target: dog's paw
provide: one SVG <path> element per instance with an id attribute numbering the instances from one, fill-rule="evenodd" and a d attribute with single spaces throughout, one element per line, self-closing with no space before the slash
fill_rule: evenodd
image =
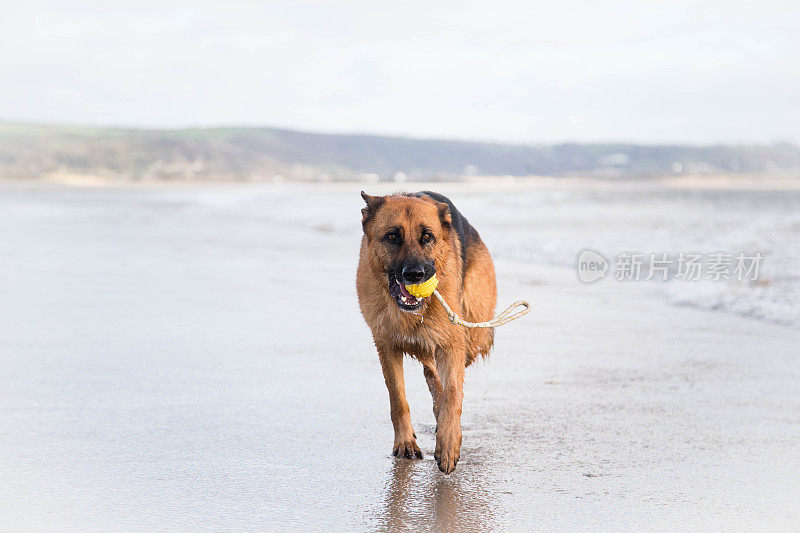
<path id="1" fill-rule="evenodd" d="M 455 454 L 451 452 L 445 452 L 447 453 L 436 455 L 438 454 L 434 454 L 439 470 L 446 475 L 448 475 L 454 471 L 458 463 L 459 457 L 460 455 L 457 451 Z"/>
<path id="2" fill-rule="evenodd" d="M 460 427 L 450 431 L 444 431 L 442 427 L 439 427 L 437 432 L 436 447 L 434 455 L 440 470 L 447 476 L 454 471 L 460 457 L 461 434 Z"/>
<path id="3" fill-rule="evenodd" d="M 409 459 L 422 459 L 423 455 L 414 438 L 412 438 L 395 443 L 392 453 L 394 457 Z"/>

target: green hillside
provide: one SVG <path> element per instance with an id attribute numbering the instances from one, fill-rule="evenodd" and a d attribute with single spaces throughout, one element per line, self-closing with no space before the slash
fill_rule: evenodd
<path id="1" fill-rule="evenodd" d="M 57 171 L 90 174 L 121 179 L 228 179 L 233 180 L 272 179 L 277 175 L 290 179 L 358 179 L 366 176 L 389 179 L 402 172 L 410 179 L 452 179 L 467 174 L 496 175 L 573 175 L 619 177 L 671 175 L 677 173 L 790 173 L 800 171 L 800 148 L 793 144 L 693 146 L 674 145 L 590 144 L 518 145 L 418 139 L 366 135 L 318 134 L 268 128 L 230 128 L 154 130 L 52 126 L 0 123 L 0 177 L 37 178 Z"/>

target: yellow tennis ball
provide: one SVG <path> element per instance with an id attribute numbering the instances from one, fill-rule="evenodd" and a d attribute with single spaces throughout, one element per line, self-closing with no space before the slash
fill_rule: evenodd
<path id="1" fill-rule="evenodd" d="M 417 298 L 422 298 L 430 296 L 436 288 L 438 284 L 438 281 L 435 275 L 424 282 L 419 284 L 405 285 L 406 290 L 413 296 Z"/>

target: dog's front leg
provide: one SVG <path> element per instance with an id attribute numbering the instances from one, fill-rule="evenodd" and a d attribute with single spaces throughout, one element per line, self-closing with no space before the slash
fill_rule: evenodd
<path id="1" fill-rule="evenodd" d="M 442 385 L 442 400 L 437 422 L 435 457 L 440 470 L 446 474 L 453 472 L 460 457 L 460 448 L 462 439 L 461 420 L 466 353 L 466 348 L 462 345 L 452 345 L 437 348 L 435 358 L 436 366 Z"/>
<path id="2" fill-rule="evenodd" d="M 390 400 L 390 414 L 394 429 L 394 438 L 393 455 L 410 459 L 424 457 L 416 442 L 413 427 L 411 423 L 410 410 L 405 393 L 403 369 L 403 353 L 387 347 L 378 346 L 379 356 Z"/>

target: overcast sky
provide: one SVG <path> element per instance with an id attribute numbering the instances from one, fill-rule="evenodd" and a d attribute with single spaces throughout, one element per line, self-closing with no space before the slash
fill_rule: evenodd
<path id="1" fill-rule="evenodd" d="M 126 2 L 0 1 L 0 120 L 162 127 L 225 125 L 269 125 L 316 131 L 381 133 L 423 137 L 529 142 L 580 141 L 687 142 L 800 142 L 800 1 L 764 1 L 502 2 L 265 1 L 261 2 Z"/>

